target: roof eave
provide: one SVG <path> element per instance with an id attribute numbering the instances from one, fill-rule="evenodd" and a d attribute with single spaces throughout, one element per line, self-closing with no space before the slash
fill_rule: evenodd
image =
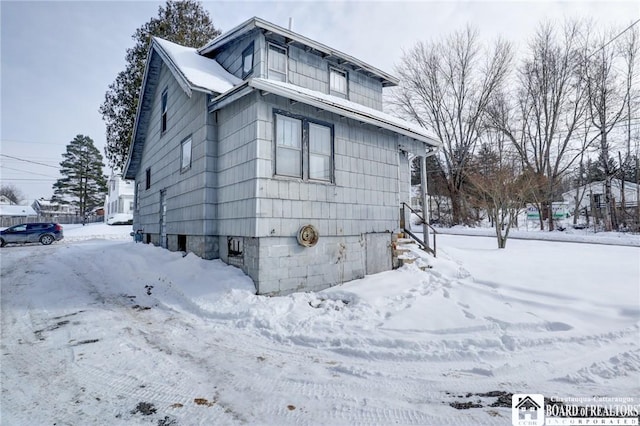
<path id="1" fill-rule="evenodd" d="M 341 59 L 344 63 L 352 65 L 354 69 L 364 71 L 380 79 L 384 87 L 398 86 L 399 82 L 398 78 L 390 74 L 345 53 L 339 51 L 321 43 L 257 17 L 253 17 L 224 34 L 218 37 L 199 50 L 198 53 L 205 54 L 215 50 L 227 43 L 232 41 L 255 28 L 259 28 L 265 31 L 269 31 L 281 35 L 291 42 L 296 42 L 315 50 L 321 53 L 324 58 L 333 57 Z"/>
<path id="2" fill-rule="evenodd" d="M 271 93 L 331 112 L 348 118 L 392 131 L 419 141 L 429 146 L 437 149 L 441 146 L 441 142 L 427 135 L 419 133 L 411 129 L 359 111 L 355 111 L 344 106 L 298 92 L 294 90 L 289 90 L 253 79 L 248 81 L 249 86 L 267 93 Z"/>

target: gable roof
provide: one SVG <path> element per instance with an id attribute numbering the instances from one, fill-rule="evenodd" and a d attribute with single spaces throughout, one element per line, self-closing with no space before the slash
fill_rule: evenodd
<path id="1" fill-rule="evenodd" d="M 229 90 L 236 85 L 243 81 L 225 70 L 217 61 L 200 55 L 196 49 L 182 46 L 177 44 L 157 37 L 153 37 L 152 42 L 152 46 L 162 58 L 185 91 L 189 96 L 191 90 L 201 91 L 208 93 L 223 93 Z"/>
<path id="2" fill-rule="evenodd" d="M 1 204 L 0 207 L 0 216 L 26 217 L 27 216 L 37 216 L 37 214 L 33 208 L 29 206 L 19 205 L 5 205 Z"/>
<path id="3" fill-rule="evenodd" d="M 316 107 L 349 118 L 398 133 L 420 141 L 432 147 L 440 147 L 441 143 L 438 139 L 423 128 L 391 115 L 375 109 L 344 99 L 287 83 L 260 78 L 253 78 L 247 81 L 248 87 L 282 96 L 292 100 Z M 225 98 L 227 94 L 223 94 L 212 102 L 220 101 Z M 214 104 L 213 110 L 217 109 Z"/>
<path id="4" fill-rule="evenodd" d="M 364 73 L 372 77 L 379 79 L 384 87 L 395 86 L 399 85 L 399 79 L 392 75 L 368 64 L 356 58 L 325 45 L 321 43 L 257 17 L 253 17 L 241 24 L 219 36 L 197 51 L 203 55 L 216 51 L 222 48 L 227 44 L 241 37 L 252 30 L 257 28 L 269 33 L 276 34 L 285 38 L 287 44 L 293 44 L 319 54 L 324 58 L 334 58 L 341 65 L 350 65 L 356 70 Z"/>
<path id="5" fill-rule="evenodd" d="M 216 61 L 198 54 L 197 49 L 182 46 L 157 37 L 153 37 L 150 45 L 141 88 L 132 138 L 132 142 L 124 168 L 123 177 L 127 179 L 134 179 L 142 154 L 142 146 L 147 133 L 153 101 L 153 95 L 159 82 L 160 70 L 164 62 L 187 96 L 191 96 L 192 91 L 197 91 L 209 94 L 222 94 L 243 81 L 228 72 Z"/>

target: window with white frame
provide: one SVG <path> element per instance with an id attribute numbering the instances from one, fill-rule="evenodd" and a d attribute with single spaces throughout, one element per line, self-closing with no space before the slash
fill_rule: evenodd
<path id="1" fill-rule="evenodd" d="M 333 94 L 338 94 L 342 95 L 346 97 L 348 92 L 347 85 L 347 72 L 334 68 L 330 68 L 330 92 Z"/>
<path id="2" fill-rule="evenodd" d="M 192 142 L 191 137 L 186 138 L 181 144 L 181 172 L 188 170 L 191 166 Z"/>
<path id="3" fill-rule="evenodd" d="M 286 116 L 280 114 L 276 114 L 276 174 L 295 177 L 302 177 L 302 121 L 298 119 Z"/>
<path id="4" fill-rule="evenodd" d="M 286 48 L 273 44 L 269 44 L 268 57 L 268 78 L 271 79 L 286 82 L 287 80 L 287 52 Z"/>
<path id="5" fill-rule="evenodd" d="M 333 177 L 333 128 L 329 125 L 307 119 L 307 118 L 282 112 L 275 112 L 275 139 L 276 151 L 275 174 L 282 176 L 295 177 L 307 180 L 314 180 L 331 182 Z"/>
<path id="6" fill-rule="evenodd" d="M 309 139 L 309 178 L 314 179 L 331 181 L 332 159 L 332 147 L 331 128 L 321 125 L 313 123 L 309 123 L 309 129 L 308 133 Z"/>
<path id="7" fill-rule="evenodd" d="M 252 41 L 249 46 L 243 51 L 242 56 L 242 79 L 246 78 L 253 71 L 254 61 L 254 44 Z"/>

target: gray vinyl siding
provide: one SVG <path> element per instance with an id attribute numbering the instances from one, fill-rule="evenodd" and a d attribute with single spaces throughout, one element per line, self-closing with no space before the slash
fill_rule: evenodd
<path id="1" fill-rule="evenodd" d="M 261 71 L 263 68 L 262 61 L 263 63 L 262 47 L 264 43 L 264 39 L 259 32 L 254 31 L 243 37 L 225 46 L 224 50 L 217 52 L 214 58 L 222 67 L 230 73 L 241 79 L 243 78 L 242 71 L 242 53 L 253 41 L 254 49 L 253 72 L 247 78 L 262 76 Z"/>
<path id="2" fill-rule="evenodd" d="M 349 100 L 368 107 L 382 111 L 383 109 L 383 92 L 382 83 L 361 73 L 355 72 L 350 72 L 348 85 L 349 89 Z"/>
<path id="3" fill-rule="evenodd" d="M 381 111 L 383 110 L 382 97 L 383 86 L 381 82 L 349 67 L 345 67 L 299 47 L 280 43 L 275 39 L 275 43 L 287 48 L 288 52 L 288 82 L 295 85 L 323 93 L 329 94 L 329 67 L 334 67 L 347 73 L 348 100 Z M 263 48 L 260 57 L 265 58 L 265 62 L 260 73 L 263 78 L 267 78 L 266 61 L 268 49 L 268 39 L 259 36 L 261 43 L 256 43 L 256 48 L 259 44 Z"/>
<path id="4" fill-rule="evenodd" d="M 251 94 L 240 99 L 217 112 L 218 129 L 217 142 L 218 155 L 217 159 L 218 169 L 217 177 L 218 197 L 217 215 L 218 223 L 218 231 L 219 235 L 242 236 L 255 236 L 255 220 L 256 202 L 255 197 L 257 161 L 257 105 L 256 100 L 257 94 Z"/>
<path id="5" fill-rule="evenodd" d="M 138 199 L 138 207 L 139 215 L 136 226 L 144 229 L 145 233 L 159 234 L 160 190 L 166 190 L 167 212 L 166 216 L 167 234 L 203 235 L 203 220 L 212 214 L 207 212 L 205 183 L 207 164 L 206 158 L 208 133 L 206 107 L 206 95 L 199 92 L 192 92 L 191 97 L 186 95 L 164 64 L 161 70 L 152 108 L 150 124 L 144 146 L 143 160 L 137 174 L 136 181 L 141 183 Z M 190 169 L 181 173 L 181 142 L 190 135 L 192 139 L 192 156 Z M 168 95 L 167 114 L 167 130 L 161 133 L 161 95 L 166 87 Z M 146 189 L 146 171 L 151 168 L 151 187 Z"/>
<path id="6" fill-rule="evenodd" d="M 358 235 L 370 232 L 389 232 L 397 228 L 399 219 L 398 172 L 398 135 L 324 112 L 318 113 L 315 108 L 297 104 L 293 106 L 286 100 L 270 95 L 260 102 L 258 129 L 258 173 L 259 178 L 256 209 L 257 221 L 256 236 L 294 236 L 302 224 L 310 223 L 317 227 L 321 235 Z M 334 125 L 334 183 L 307 181 L 300 179 L 274 176 L 273 113 L 274 108 L 287 111 Z"/>

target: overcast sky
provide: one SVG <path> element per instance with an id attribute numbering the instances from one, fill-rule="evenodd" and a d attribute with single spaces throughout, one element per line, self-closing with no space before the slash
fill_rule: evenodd
<path id="1" fill-rule="evenodd" d="M 158 8 L 164 1 L 129 1 L 17 2 L 1 0 L 0 5 L 1 72 L 0 179 L 2 184 L 12 184 L 20 189 L 29 205 L 35 198 L 52 196 L 52 185 L 59 176 L 57 169 L 67 144 L 78 134 L 90 136 L 104 156 L 105 127 L 98 110 L 108 86 L 125 66 L 125 50 L 133 45 L 131 37 L 135 30 L 157 14 Z M 403 51 L 416 43 L 445 35 L 471 22 L 486 40 L 501 36 L 519 45 L 524 45 L 542 19 L 561 20 L 565 17 L 591 17 L 600 27 L 613 26 L 622 29 L 640 17 L 640 7 L 638 1 L 572 2 L 535 1 L 471 2 L 358 2 L 203 2 L 216 27 L 224 32 L 253 16 L 258 16 L 286 28 L 291 16 L 294 31 L 349 54 L 393 74 L 394 66 L 399 63 Z"/>

